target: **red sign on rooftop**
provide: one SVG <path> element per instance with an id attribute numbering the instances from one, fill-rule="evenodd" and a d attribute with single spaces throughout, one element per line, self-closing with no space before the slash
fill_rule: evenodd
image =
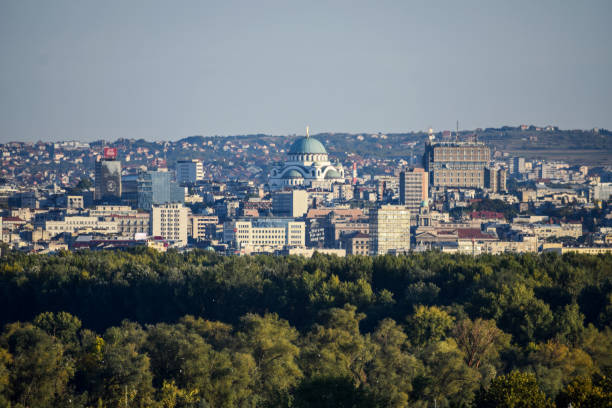
<path id="1" fill-rule="evenodd" d="M 105 147 L 104 150 L 104 158 L 113 160 L 116 159 L 117 155 L 117 148 L 107 147 Z"/>

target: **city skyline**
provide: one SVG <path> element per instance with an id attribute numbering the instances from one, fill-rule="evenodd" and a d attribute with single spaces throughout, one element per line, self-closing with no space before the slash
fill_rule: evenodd
<path id="1" fill-rule="evenodd" d="M 607 73 L 612 70 L 612 53 L 610 49 L 612 4 L 604 1 L 584 3 L 530 2 L 497 3 L 485 2 L 425 4 L 389 1 L 378 5 L 359 2 L 292 4 L 277 2 L 258 3 L 224 2 L 221 6 L 189 1 L 178 6 L 166 2 L 48 3 L 3 3 L 0 7 L 0 51 L 3 56 L 0 77 L 0 141 L 115 140 L 121 138 L 175 140 L 192 135 L 303 134 L 305 123 L 313 125 L 314 132 L 385 133 L 454 129 L 458 119 L 461 129 L 525 124 L 552 125 L 567 129 L 612 128 L 607 97 L 612 91 Z"/>

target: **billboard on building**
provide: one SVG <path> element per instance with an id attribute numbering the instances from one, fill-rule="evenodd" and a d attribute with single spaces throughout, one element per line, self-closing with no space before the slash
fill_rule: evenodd
<path id="1" fill-rule="evenodd" d="M 112 160 L 116 159 L 117 155 L 117 148 L 109 147 L 105 147 L 103 153 L 104 155 L 104 159 L 111 160 Z"/>

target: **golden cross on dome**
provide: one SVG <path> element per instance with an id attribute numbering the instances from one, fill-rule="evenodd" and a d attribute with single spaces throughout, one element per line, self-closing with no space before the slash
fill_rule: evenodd
<path id="1" fill-rule="evenodd" d="M 309 127 L 307 124 L 306 129 L 306 138 L 309 138 Z"/>

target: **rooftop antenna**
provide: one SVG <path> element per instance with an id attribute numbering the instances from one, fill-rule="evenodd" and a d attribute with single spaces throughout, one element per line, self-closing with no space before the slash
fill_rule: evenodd
<path id="1" fill-rule="evenodd" d="M 457 119 L 456 124 L 456 141 L 458 141 L 459 129 L 459 122 Z"/>

